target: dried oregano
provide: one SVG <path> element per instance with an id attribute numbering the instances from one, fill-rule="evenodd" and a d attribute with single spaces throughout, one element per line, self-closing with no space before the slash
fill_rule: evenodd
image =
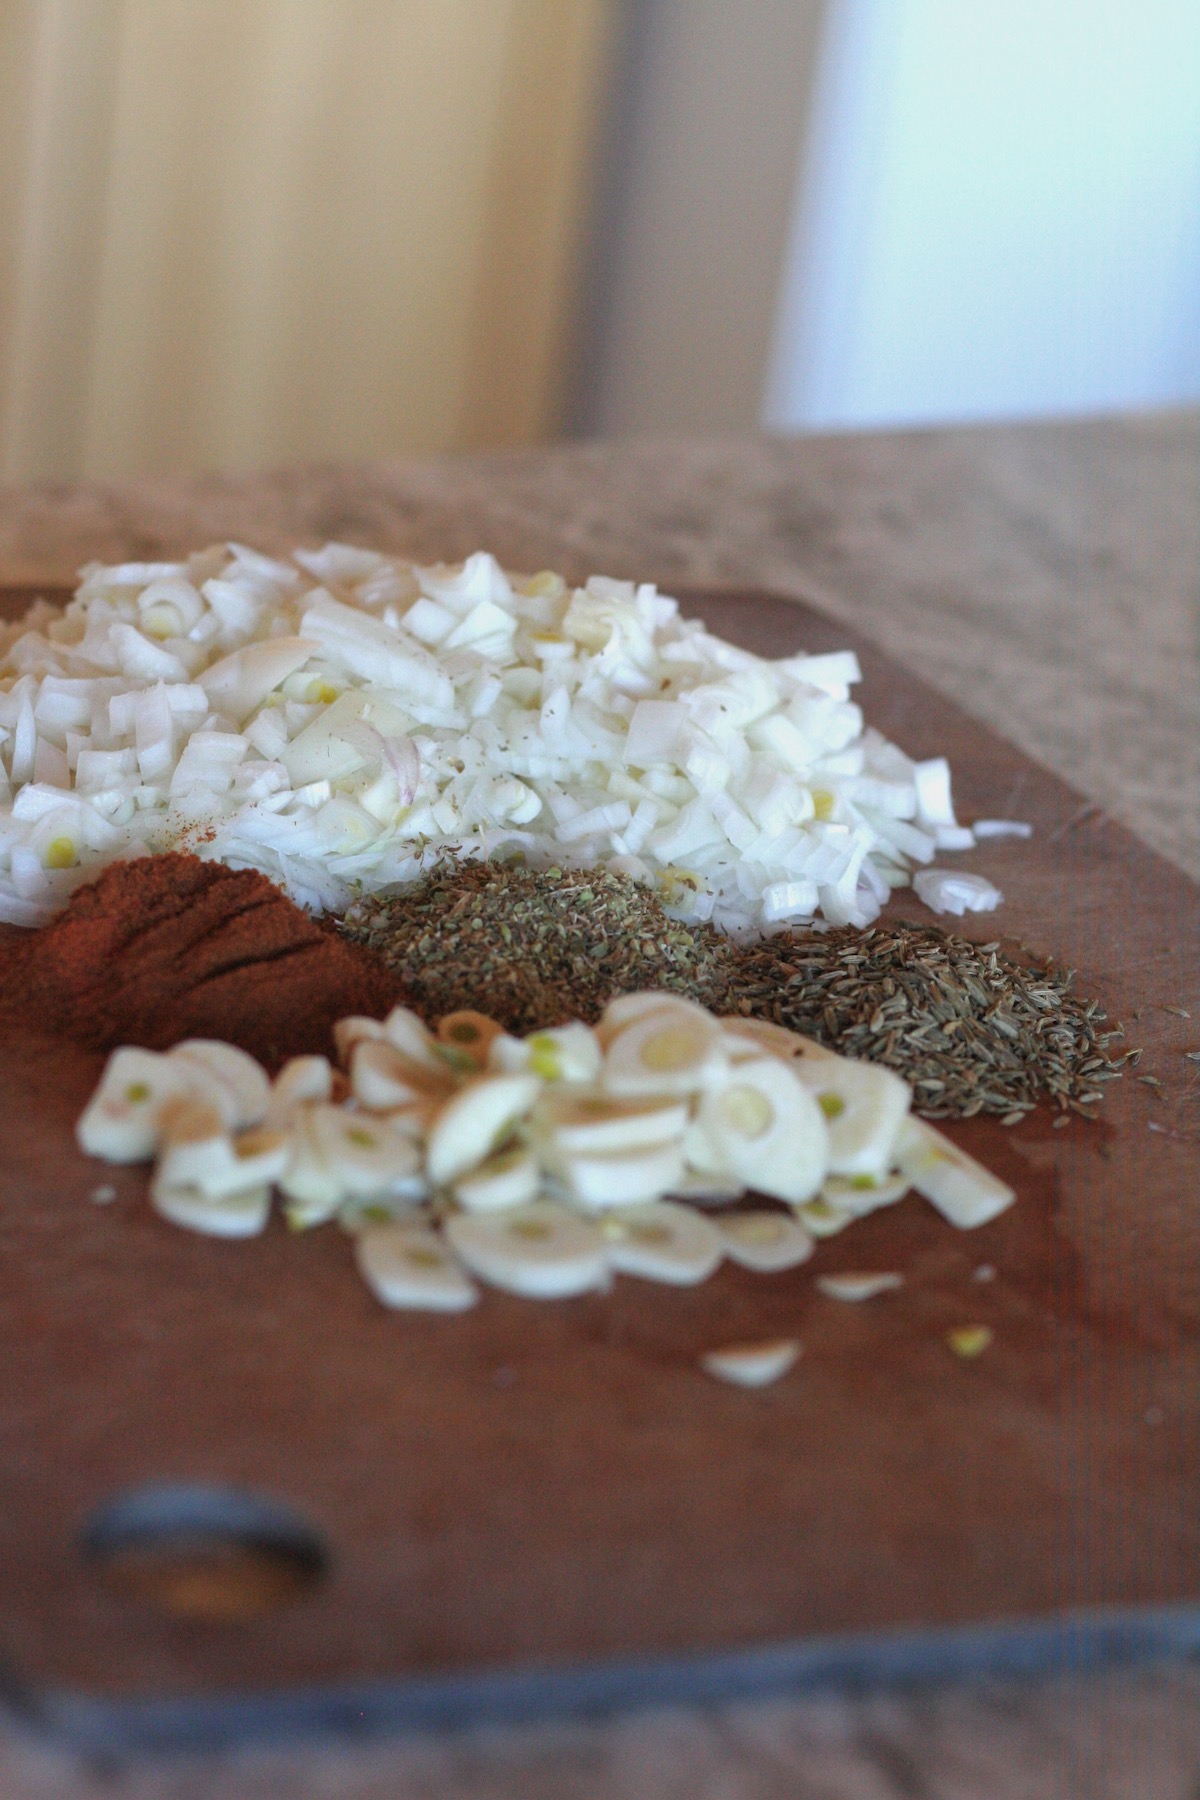
<path id="1" fill-rule="evenodd" d="M 710 926 L 684 925 L 670 918 L 654 892 L 606 869 L 533 871 L 521 865 L 443 863 L 419 882 L 358 904 L 341 924 L 346 935 L 374 950 L 402 980 L 416 1008 L 431 1020 L 464 1007 L 485 1011 L 516 1034 L 578 1018 L 592 1024 L 613 994 L 654 987 L 684 994 L 718 1013 L 763 1017 L 818 1039 L 842 1053 L 883 1063 L 912 1083 L 917 1109 L 931 1119 L 990 1113 L 1013 1123 L 1043 1099 L 1088 1115 L 1103 1088 L 1137 1052 L 1111 1057 L 1105 1013 L 1074 993 L 1073 973 L 1036 959 L 1016 960 L 995 943 L 978 945 L 935 926 L 895 922 L 866 929 L 797 930 L 738 944 Z"/>

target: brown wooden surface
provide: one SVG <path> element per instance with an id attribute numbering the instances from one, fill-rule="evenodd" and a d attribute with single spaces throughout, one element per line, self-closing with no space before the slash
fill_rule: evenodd
<path id="1" fill-rule="evenodd" d="M 1200 893 L 1182 875 L 917 680 L 862 644 L 867 717 L 914 753 L 950 752 L 961 814 L 1031 818 L 1032 843 L 988 845 L 962 861 L 995 877 L 1010 899 L 972 934 L 1003 933 L 1078 966 L 1081 987 L 1126 1021 L 1165 1097 L 1128 1078 L 1109 1091 L 1102 1126 L 964 1126 L 962 1140 L 1018 1186 L 1019 1205 L 981 1232 L 958 1234 L 914 1198 L 828 1242 L 804 1269 L 769 1279 L 730 1269 L 692 1292 L 621 1280 L 610 1295 L 546 1307 L 491 1295 L 465 1319 L 439 1320 L 384 1313 L 354 1274 L 348 1242 L 333 1228 L 294 1239 L 277 1226 L 252 1246 L 224 1246 L 165 1226 L 145 1206 L 141 1172 L 119 1175 L 120 1201 L 102 1210 L 86 1199 L 105 1172 L 74 1152 L 70 1129 L 98 1068 L 95 1060 L 36 1039 L 0 1069 L 5 1158 L 0 1177 L 0 1429 L 0 1657 L 29 1680 L 109 1694 L 212 1691 L 750 1644 L 838 1631 L 1014 1617 L 1078 1606 L 1196 1598 L 1197 1200 L 1198 1086 L 1182 1051 L 1200 1046 Z M 226 1480 L 287 1501 L 328 1535 L 336 1560 L 330 1579 L 305 1602 L 258 1622 L 203 1628 L 167 1623 L 103 1590 L 77 1555 L 79 1526 L 108 1495 L 150 1480 Z M 712 595 L 697 605 L 713 628 L 767 653 L 836 647 L 854 636 L 794 604 Z M 806 1352 L 792 1376 L 758 1395 L 720 1387 L 695 1370 L 695 1355 L 717 1341 L 797 1332 Z M 904 1269 L 902 1292 L 858 1308 L 822 1298 L 813 1274 L 863 1266 Z M 956 1362 L 942 1340 L 951 1325 L 992 1324 L 995 1344 L 976 1364 Z M 999 1271 L 989 1285 L 971 1279 L 984 1261 Z"/>

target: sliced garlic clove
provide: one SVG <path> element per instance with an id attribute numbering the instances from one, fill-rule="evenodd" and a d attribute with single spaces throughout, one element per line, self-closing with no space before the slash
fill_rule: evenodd
<path id="1" fill-rule="evenodd" d="M 497 1152 L 460 1179 L 453 1188 L 455 1198 L 461 1206 L 472 1211 L 490 1211 L 523 1204 L 535 1198 L 542 1182 L 536 1157 L 526 1146 L 517 1145 Z"/>
<path id="2" fill-rule="evenodd" d="M 479 1291 L 460 1264 L 449 1252 L 440 1235 L 429 1227 L 403 1223 L 388 1223 L 369 1226 L 356 1238 L 355 1253 L 359 1270 L 374 1294 L 384 1305 L 393 1308 L 453 1312 L 463 1311 L 478 1303 Z"/>
<path id="3" fill-rule="evenodd" d="M 437 1040 L 468 1056 L 476 1070 L 481 1070 L 488 1065 L 490 1046 L 497 1037 L 505 1035 L 501 1026 L 494 1020 L 481 1013 L 470 1010 L 461 1010 L 443 1016 L 437 1023 L 436 1034 Z"/>
<path id="4" fill-rule="evenodd" d="M 741 1266 L 759 1273 L 780 1272 L 802 1264 L 810 1258 L 814 1249 L 813 1237 L 793 1216 L 780 1212 L 757 1211 L 732 1214 L 713 1221 L 724 1237 L 727 1256 Z"/>
<path id="5" fill-rule="evenodd" d="M 267 1224 L 270 1211 L 270 1187 L 265 1183 L 245 1190 L 213 1198 L 190 1186 L 170 1184 L 155 1176 L 150 1189 L 152 1204 L 157 1212 L 172 1223 L 204 1234 L 227 1239 L 241 1239 L 259 1235 Z"/>
<path id="6" fill-rule="evenodd" d="M 693 1168 L 685 1168 L 683 1176 L 673 1185 L 666 1198 L 686 1202 L 696 1207 L 711 1208 L 728 1206 L 743 1197 L 746 1191 L 745 1185 L 731 1178 L 701 1172 Z M 688 1143 L 685 1136 L 685 1152 Z"/>
<path id="7" fill-rule="evenodd" d="M 626 1152 L 558 1155 L 548 1160 L 548 1165 L 576 1203 L 590 1210 L 632 1206 L 656 1200 L 677 1186 L 685 1173 L 682 1141 L 674 1140 Z"/>
<path id="8" fill-rule="evenodd" d="M 768 1385 L 786 1374 L 795 1364 L 801 1353 L 801 1345 L 796 1339 L 780 1339 L 754 1344 L 730 1345 L 707 1353 L 699 1359 L 701 1368 L 712 1376 L 740 1386 L 757 1387 Z"/>
<path id="9" fill-rule="evenodd" d="M 211 1080 L 197 1069 L 158 1053 L 132 1048 L 120 1048 L 110 1056 L 98 1085 L 76 1126 L 76 1139 L 84 1153 L 115 1163 L 134 1163 L 153 1159 L 161 1142 L 161 1115 L 168 1102 L 190 1097 L 211 1102 L 214 1097 Z"/>
<path id="10" fill-rule="evenodd" d="M 694 1095 L 718 1077 L 727 1067 L 726 1045 L 716 1020 L 701 1010 L 672 1003 L 647 1010 L 612 1036 L 605 1051 L 601 1083 L 609 1093 L 621 1097 Z"/>
<path id="11" fill-rule="evenodd" d="M 363 1107 L 382 1112 L 430 1101 L 444 1102 L 457 1088 L 453 1078 L 444 1066 L 436 1070 L 405 1055 L 386 1040 L 360 1040 L 350 1053 L 350 1090 Z"/>
<path id="12" fill-rule="evenodd" d="M 423 1064 L 434 1073 L 443 1074 L 449 1066 L 442 1046 L 414 1011 L 398 1005 L 388 1015 L 383 1024 L 384 1036 L 396 1049 L 416 1063 Z"/>
<path id="13" fill-rule="evenodd" d="M 881 1176 L 860 1174 L 852 1176 L 830 1175 L 822 1185 L 821 1197 L 838 1210 L 847 1211 L 860 1218 L 882 1207 L 898 1202 L 909 1192 L 912 1184 L 906 1175 L 893 1171 Z"/>
<path id="14" fill-rule="evenodd" d="M 584 1092 L 546 1092 L 539 1097 L 533 1113 L 533 1127 L 555 1151 L 566 1155 L 633 1151 L 681 1137 L 688 1123 L 688 1103 L 661 1098 L 619 1100 L 597 1089 Z"/>
<path id="15" fill-rule="evenodd" d="M 530 1034 L 524 1041 L 529 1056 L 528 1069 L 544 1081 L 550 1083 L 586 1083 L 596 1081 L 603 1063 L 603 1053 L 597 1037 L 587 1026 L 575 1021 L 566 1025 Z"/>
<path id="16" fill-rule="evenodd" d="M 352 1015 L 335 1022 L 332 1032 L 336 1053 L 341 1066 L 348 1069 L 357 1044 L 364 1042 L 385 1040 L 386 1036 L 383 1023 L 376 1019 L 358 1015 Z"/>
<path id="17" fill-rule="evenodd" d="M 698 1135 L 710 1145 L 716 1166 L 729 1172 L 751 1188 L 794 1205 L 815 1195 L 827 1171 L 827 1133 L 820 1107 L 789 1065 L 772 1056 L 737 1064 L 724 1083 L 711 1087 L 701 1099 L 696 1121 Z"/>
<path id="18" fill-rule="evenodd" d="M 651 1204 L 626 1208 L 605 1218 L 602 1229 L 608 1249 L 609 1266 L 616 1272 L 680 1286 L 698 1285 L 712 1275 L 724 1257 L 726 1245 L 722 1234 L 711 1221 L 690 1207 L 661 1200 Z"/>
<path id="19" fill-rule="evenodd" d="M 454 1251 L 473 1274 L 490 1285 L 524 1297 L 549 1299 L 575 1296 L 604 1286 L 608 1265 L 604 1240 L 596 1227 L 561 1205 L 543 1199 L 497 1213 L 458 1213 L 447 1219 L 443 1230 Z"/>
<path id="20" fill-rule="evenodd" d="M 723 1017 L 720 1021 L 723 1034 L 729 1042 L 729 1053 L 732 1060 L 743 1060 L 766 1053 L 775 1055 L 786 1061 L 815 1050 L 819 1054 L 830 1054 L 812 1040 L 764 1019 L 734 1017 Z"/>
<path id="21" fill-rule="evenodd" d="M 285 1197 L 285 1214 L 292 1229 L 304 1229 L 322 1223 L 333 1217 L 349 1194 L 340 1173 L 334 1169 L 318 1143 L 314 1123 L 317 1103 L 297 1107 L 291 1123 L 289 1161 L 277 1184 Z"/>
<path id="22" fill-rule="evenodd" d="M 540 1085 L 535 1075 L 484 1075 L 467 1082 L 440 1111 L 430 1130 L 426 1145 L 426 1166 L 430 1181 L 436 1186 L 449 1185 L 488 1158 L 527 1113 L 537 1096 Z"/>
<path id="23" fill-rule="evenodd" d="M 690 1015 L 695 1021 L 712 1024 L 712 1015 L 696 1003 L 665 990 L 649 990 L 620 995 L 608 1002 L 595 1029 L 597 1039 L 605 1050 L 616 1035 L 649 1013 L 667 1008 Z"/>
<path id="24" fill-rule="evenodd" d="M 904 1283 L 904 1277 L 896 1272 L 867 1273 L 863 1272 L 846 1272 L 839 1274 L 825 1275 L 816 1278 L 816 1285 L 826 1296 L 840 1301 L 853 1303 L 865 1301 L 881 1294 L 899 1289 Z"/>
<path id="25" fill-rule="evenodd" d="M 236 1046 L 219 1040 L 189 1039 L 176 1044 L 167 1054 L 170 1059 L 198 1068 L 217 1084 L 228 1099 L 228 1124 L 237 1131 L 258 1124 L 264 1119 L 270 1101 L 271 1085 L 266 1072 L 254 1058 Z"/>
<path id="26" fill-rule="evenodd" d="M 949 1222 L 962 1229 L 971 1229 L 990 1221 L 1015 1201 L 1015 1191 L 925 1121 L 910 1115 L 898 1139 L 896 1161 L 915 1189 L 935 1206 Z"/>
<path id="27" fill-rule="evenodd" d="M 310 1130 L 318 1154 L 335 1175 L 346 1195 L 366 1198 L 393 1192 L 397 1185 L 419 1174 L 420 1154 L 412 1139 L 380 1116 L 319 1103 L 310 1113 Z"/>
<path id="28" fill-rule="evenodd" d="M 287 1128 L 297 1107 L 310 1101 L 329 1101 L 333 1092 L 333 1069 L 326 1056 L 306 1055 L 289 1059 L 278 1072 L 272 1085 L 269 1103 L 263 1123 L 266 1129 L 282 1130 Z"/>
<path id="29" fill-rule="evenodd" d="M 856 1214 L 830 1203 L 822 1197 L 817 1197 L 793 1209 L 797 1220 L 814 1238 L 821 1239 L 835 1235 L 855 1221 Z"/>
<path id="30" fill-rule="evenodd" d="M 815 1094 L 825 1116 L 828 1130 L 830 1173 L 841 1175 L 868 1174 L 881 1175 L 894 1165 L 896 1139 L 911 1104 L 911 1088 L 889 1069 L 846 1058 L 830 1057 L 814 1059 L 801 1058 L 793 1065 L 800 1080 Z"/>

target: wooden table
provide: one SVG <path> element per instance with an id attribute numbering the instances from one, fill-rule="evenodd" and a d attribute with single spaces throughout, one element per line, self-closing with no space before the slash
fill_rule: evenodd
<path id="1" fill-rule="evenodd" d="M 269 549 L 336 536 L 432 560 L 487 546 L 510 565 L 655 578 L 663 585 L 761 586 L 818 599 L 1029 750 L 1198 878 L 1200 866 L 1200 415 L 890 436 L 573 446 L 504 456 L 151 483 L 123 489 L 30 490 L 0 498 L 0 582 L 64 580 L 85 560 L 158 557 L 230 535 Z M 71 1767 L 14 1731 L 0 1737 L 0 1792 L 21 1796 L 347 1795 L 568 1796 L 831 1796 L 1136 1796 L 1143 1800 L 1194 1793 L 1200 1769 L 1200 1671 L 1171 1666 L 1021 1683 L 749 1703 L 362 1748 L 261 1751 L 218 1762 L 149 1766 L 112 1776 Z"/>

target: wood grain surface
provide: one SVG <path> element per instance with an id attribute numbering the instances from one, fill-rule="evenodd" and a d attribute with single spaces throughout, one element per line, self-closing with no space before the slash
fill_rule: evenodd
<path id="1" fill-rule="evenodd" d="M 1200 1091 L 1184 1052 L 1200 1044 L 1200 893 L 1187 879 L 1012 748 L 868 646 L 861 643 L 866 716 L 915 754 L 951 753 L 961 813 L 1032 819 L 1030 844 L 993 844 L 962 860 L 999 881 L 1008 904 L 971 935 L 1002 933 L 1078 967 L 1080 987 L 1125 1021 L 1161 1091 L 1127 1078 L 1110 1091 L 1101 1126 L 972 1122 L 956 1135 L 1018 1188 L 1018 1206 L 978 1233 L 957 1234 L 914 1197 L 823 1245 L 805 1269 L 769 1279 L 730 1269 L 692 1292 L 621 1280 L 610 1295 L 544 1307 L 493 1295 L 463 1320 L 410 1318 L 381 1311 L 354 1274 L 347 1241 L 332 1229 L 294 1240 L 277 1227 L 251 1246 L 225 1246 L 169 1228 L 148 1211 L 141 1172 L 121 1173 L 115 1206 L 88 1205 L 101 1171 L 74 1151 L 70 1128 L 97 1072 L 97 1060 L 30 1035 L 0 1059 L 4 1160 L 0 1176 L 0 1424 L 8 1450 L 0 1474 L 0 1656 L 26 1687 L 105 1695 L 232 1694 L 317 1684 L 723 1650 L 833 1634 L 1012 1620 L 1078 1608 L 1147 1606 L 1196 1598 L 1196 1417 Z M 78 1555 L 81 1526 L 109 1496 L 145 1482 L 217 1480 L 285 1500 L 326 1535 L 335 1559 L 327 1582 L 291 1609 L 234 1627 L 174 1624 L 108 1593 Z M 757 596 L 710 595 L 697 604 L 712 628 L 767 654 L 842 646 L 854 635 L 802 607 Z M 723 1389 L 697 1372 L 695 1356 L 715 1342 L 799 1334 L 806 1352 L 793 1376 L 758 1395 Z M 840 1268 L 901 1268 L 902 1292 L 859 1308 L 822 1298 L 811 1277 Z M 993 1348 L 969 1365 L 948 1353 L 944 1332 L 964 1322 L 991 1325 Z"/>

